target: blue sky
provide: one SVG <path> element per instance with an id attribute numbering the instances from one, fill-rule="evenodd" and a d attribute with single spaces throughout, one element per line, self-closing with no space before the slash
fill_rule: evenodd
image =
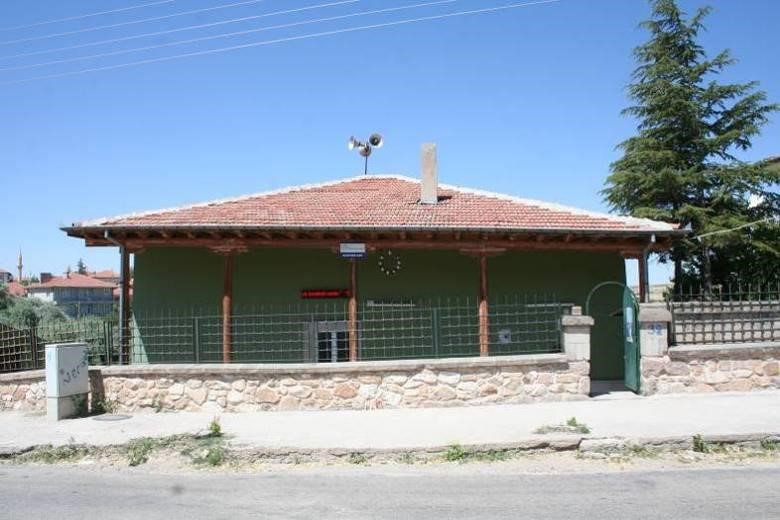
<path id="1" fill-rule="evenodd" d="M 86 248 L 57 229 L 73 221 L 194 202 L 355 175 L 361 171 L 359 156 L 346 150 L 347 137 L 380 131 L 387 144 L 372 157 L 371 172 L 418 175 L 419 145 L 425 140 L 439 143 L 440 181 L 605 211 L 600 195 L 610 162 L 617 158 L 616 144 L 632 134 L 635 122 L 620 115 L 633 63 L 631 49 L 647 37 L 636 25 L 650 13 L 644 0 L 569 0 L 489 14 L 356 32 L 46 80 L 15 82 L 29 78 L 310 33 L 512 3 L 508 0 L 460 0 L 452 4 L 332 22 L 28 69 L 0 71 L 0 241 L 0 267 L 15 271 L 17 249 L 24 250 L 26 272 L 62 271 L 82 256 L 91 268 L 118 267 L 117 250 Z M 159 5 L 79 20 L 0 32 L 0 69 L 349 13 L 419 3 L 426 0 L 369 0 L 231 24 L 51 53 L 11 58 L 21 54 L 321 4 L 328 0 L 271 0 L 193 15 L 17 43 L 8 42 L 239 2 L 235 0 L 176 0 Z M 710 0 L 713 10 L 703 42 L 711 52 L 730 47 L 740 62 L 722 77 L 725 81 L 759 80 L 772 101 L 780 101 L 780 30 L 780 3 L 773 0 Z M 0 3 L 0 29 L 147 3 L 154 0 L 6 0 Z M 780 119 L 778 115 L 742 158 L 752 160 L 780 153 Z M 653 268 L 650 281 L 664 280 L 667 270 Z M 683 0 L 680 4 L 690 12 L 704 2 Z"/>

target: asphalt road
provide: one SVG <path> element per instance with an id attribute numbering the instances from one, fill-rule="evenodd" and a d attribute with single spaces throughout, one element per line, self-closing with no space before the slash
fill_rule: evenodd
<path id="1" fill-rule="evenodd" d="M 329 468 L 249 474 L 213 473 L 163 474 L 124 469 L 120 470 L 35 466 L 0 466 L 0 519 L 166 519 L 231 519 L 246 518 L 383 519 L 542 518 L 546 520 L 559 518 L 640 519 L 644 518 L 687 519 L 780 518 L 780 467 L 646 471 L 576 474 L 526 474 L 499 466 L 464 465 L 434 468 L 416 467 Z"/>

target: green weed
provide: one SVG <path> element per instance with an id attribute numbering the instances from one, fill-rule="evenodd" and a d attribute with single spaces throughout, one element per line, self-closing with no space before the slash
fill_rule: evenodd
<path id="1" fill-rule="evenodd" d="M 659 454 L 657 450 L 644 445 L 637 445 L 631 445 L 629 449 L 631 455 L 642 458 L 655 458 L 659 456 Z"/>
<path id="2" fill-rule="evenodd" d="M 577 421 L 576 417 L 570 417 L 564 424 L 552 425 L 544 425 L 536 429 L 534 433 L 538 434 L 561 433 L 572 433 L 587 434 L 591 433 L 591 429 L 585 424 Z"/>
<path id="3" fill-rule="evenodd" d="M 479 462 L 488 462 L 488 463 L 505 461 L 510 457 L 510 453 L 505 450 L 488 450 L 484 451 L 476 452 L 469 454 L 468 459 Z"/>
<path id="4" fill-rule="evenodd" d="M 460 462 L 464 461 L 469 454 L 458 444 L 450 445 L 443 455 L 444 460 L 451 462 Z"/>
<path id="5" fill-rule="evenodd" d="M 361 465 L 365 464 L 369 461 L 365 454 L 357 452 L 351 452 L 348 457 L 348 461 L 350 464 Z"/>
<path id="6" fill-rule="evenodd" d="M 119 406 L 119 402 L 116 400 L 107 398 L 103 398 L 105 399 L 97 400 L 93 405 L 93 409 L 94 413 L 103 414 L 101 413 L 110 414 L 115 414 L 118 410 Z"/>
<path id="7" fill-rule="evenodd" d="M 583 423 L 579 423 L 575 417 L 572 417 L 567 420 L 566 425 L 571 428 L 572 428 L 579 433 L 585 434 L 589 434 L 591 431 L 587 425 Z"/>
<path id="8" fill-rule="evenodd" d="M 417 461 L 417 459 L 413 452 L 403 452 L 399 457 L 399 462 L 403 463 L 404 464 L 415 464 Z"/>
<path id="9" fill-rule="evenodd" d="M 55 447 L 51 445 L 41 446 L 30 452 L 24 454 L 17 459 L 24 462 L 42 463 L 47 464 L 53 464 L 65 462 L 70 462 L 81 459 L 88 455 L 88 448 L 84 446 L 79 446 L 71 444 L 68 445 Z"/>
<path id="10" fill-rule="evenodd" d="M 151 453 L 159 443 L 154 439 L 148 438 L 144 438 L 130 443 L 127 454 L 129 466 L 134 467 L 148 462 Z"/>
<path id="11" fill-rule="evenodd" d="M 221 437 L 223 434 L 221 426 L 219 420 L 216 416 L 210 423 L 208 427 L 210 437 Z"/>
<path id="12" fill-rule="evenodd" d="M 705 441 L 700 434 L 693 435 L 692 444 L 692 448 L 694 452 L 706 454 L 711 453 L 727 453 L 729 450 L 726 444 L 722 443 L 717 443 Z"/>
<path id="13" fill-rule="evenodd" d="M 226 456 L 226 450 L 220 445 L 216 445 L 208 448 L 205 451 L 201 456 L 193 458 L 193 463 L 200 465 L 208 465 L 214 467 L 220 466 L 225 462 Z"/>

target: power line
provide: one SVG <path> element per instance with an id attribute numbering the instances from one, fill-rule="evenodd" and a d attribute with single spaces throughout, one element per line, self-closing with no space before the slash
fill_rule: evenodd
<path id="1" fill-rule="evenodd" d="M 106 29 L 126 26 L 167 19 L 199 13 L 240 6 L 259 3 L 266 0 L 247 0 L 241 2 L 193 10 L 177 13 L 137 20 L 105 25 L 58 33 L 1 42 L 0 45 L 4 45 L 49 39 L 57 37 L 78 34 Z"/>
<path id="2" fill-rule="evenodd" d="M 180 32 L 206 28 L 258 19 L 270 16 L 269 14 L 260 14 L 197 25 L 165 30 L 94 42 L 58 48 L 0 57 L 0 60 L 5 60 L 39 54 L 44 54 L 93 46 L 132 40 L 137 39 L 155 36 L 165 35 Z M 363 0 L 348 0 L 345 1 L 293 9 L 276 12 L 279 14 L 287 14 L 317 9 L 323 6 L 327 7 L 332 6 L 358 2 Z M 2 70 L 16 70 L 8 68 Z M 262 0 L 252 0 L 255 1 L 264 1 Z"/>
<path id="3" fill-rule="evenodd" d="M 0 72 L 30 69 L 58 64 L 68 63 L 144 51 L 231 37 L 268 31 L 327 22 L 345 19 L 399 11 L 445 4 L 453 3 L 461 0 L 438 0 L 434 1 L 396 7 L 366 11 L 322 18 L 269 26 L 258 28 L 178 41 L 155 45 L 95 54 L 20 66 L 0 68 Z M 326 4 L 329 6 L 334 4 Z"/>
<path id="4" fill-rule="evenodd" d="M 692 240 L 697 240 L 701 241 L 701 239 L 710 236 L 733 232 L 741 230 L 747 228 L 751 228 L 754 226 L 772 221 L 778 220 L 778 217 L 766 217 L 752 222 L 751 222 L 732 228 L 720 230 L 709 232 L 692 237 Z"/>
<path id="5" fill-rule="evenodd" d="M 539 0 L 539 1 L 520 3 L 466 11 L 460 11 L 444 14 L 368 25 L 282 38 L 226 47 L 130 62 L 35 77 L 19 80 L 0 82 L 0 85 L 9 85 L 85 74 L 94 72 L 124 68 L 199 56 L 208 55 L 249 48 L 265 46 L 294 41 L 313 39 L 342 34 L 403 25 L 456 17 L 496 12 L 545 4 L 557 3 L 562 0 Z"/>
<path id="6" fill-rule="evenodd" d="M 30 28 L 51 24 L 88 18 L 132 10 L 153 6 L 171 3 L 175 2 L 177 0 L 162 0 L 160 1 L 137 5 L 106 11 L 98 12 L 63 18 L 38 22 L 26 25 L 16 26 L 12 27 L 0 28 L 0 32 L 4 32 L 14 30 Z"/>

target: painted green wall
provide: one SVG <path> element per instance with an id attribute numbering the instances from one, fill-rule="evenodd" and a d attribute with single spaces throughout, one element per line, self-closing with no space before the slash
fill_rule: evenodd
<path id="1" fill-rule="evenodd" d="M 476 309 L 479 279 L 479 260 L 453 251 L 398 251 L 403 263 L 399 273 L 389 278 L 377 268 L 378 253 L 373 253 L 358 266 L 362 359 L 438 356 L 478 354 Z M 256 249 L 234 258 L 234 313 L 236 317 L 234 346 L 236 360 L 301 361 L 306 360 L 307 321 L 345 320 L 346 300 L 300 300 L 301 289 L 349 288 L 349 263 L 328 250 Z M 223 258 L 204 249 L 150 248 L 135 258 L 134 311 L 143 346 L 150 361 L 192 361 L 196 329 L 201 362 L 221 360 L 221 323 L 220 312 L 223 278 Z M 494 352 L 509 353 L 521 352 L 534 342 L 534 334 L 549 339 L 551 331 L 529 331 L 524 337 L 511 309 L 531 310 L 544 318 L 544 307 L 525 305 L 553 301 L 583 305 L 589 289 L 604 280 L 624 281 L 624 262 L 618 254 L 567 252 L 512 252 L 488 259 L 489 289 L 491 304 L 491 347 Z M 622 378 L 622 347 L 620 317 L 608 317 L 606 310 L 594 329 L 593 377 Z M 606 291 L 597 293 L 593 303 L 606 309 L 620 309 L 620 298 Z M 496 336 L 501 329 L 513 329 L 512 337 L 526 341 L 503 350 Z M 370 306 L 367 301 L 401 303 L 416 300 L 416 306 Z M 240 315 L 275 315 L 273 322 L 241 319 Z M 498 302 L 518 295 L 534 299 L 502 305 Z M 440 334 L 433 338 L 433 322 Z M 192 315 L 200 316 L 194 325 Z"/>

